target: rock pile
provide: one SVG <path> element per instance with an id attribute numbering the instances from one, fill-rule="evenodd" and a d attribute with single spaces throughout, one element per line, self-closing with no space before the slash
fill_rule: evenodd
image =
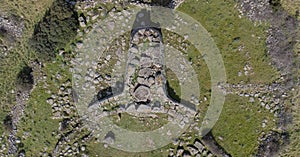
<path id="1" fill-rule="evenodd" d="M 5 33 L 9 34 L 12 38 L 18 38 L 22 37 L 22 34 L 24 26 L 24 22 L 23 22 L 15 17 L 14 16 L 0 15 L 0 34 Z M 13 40 L 15 39 L 11 39 L 9 40 Z"/>
<path id="2" fill-rule="evenodd" d="M 84 129 L 84 128 L 81 122 L 78 120 L 71 118 L 73 119 L 69 119 L 68 125 L 72 126 L 73 127 L 72 130 L 60 130 L 64 133 L 56 135 L 59 138 L 52 155 L 55 156 L 75 156 L 84 155 L 86 152 L 86 142 L 91 139 L 91 133 Z"/>
<path id="3" fill-rule="evenodd" d="M 173 144 L 175 148 L 170 148 L 169 151 L 169 157 L 177 157 L 181 156 L 190 157 L 199 157 L 204 156 L 211 157 L 215 156 L 210 152 L 200 140 L 196 138 L 194 141 L 186 141 L 179 139 L 174 140 Z"/>
<path id="4" fill-rule="evenodd" d="M 240 83 L 238 84 L 227 84 L 223 87 L 220 86 L 220 88 L 224 88 L 227 94 L 235 94 L 241 96 L 239 97 L 244 97 L 249 98 L 249 102 L 253 103 L 257 100 L 263 109 L 264 108 L 275 115 L 277 117 L 281 111 L 282 106 L 284 106 L 285 100 L 288 96 L 284 89 L 280 84 L 276 83 L 269 85 L 262 85 L 246 84 Z"/>
<path id="5" fill-rule="evenodd" d="M 0 146 L 1 144 L 0 151 L 0 156 L 4 156 L 7 155 L 7 152 L 6 152 L 8 148 L 8 146 L 5 138 L 5 134 L 2 134 L 0 138 Z"/>
<path id="6" fill-rule="evenodd" d="M 267 30 L 268 36 L 266 42 L 268 48 L 268 52 L 270 55 L 273 63 L 283 74 L 287 74 L 291 73 L 294 67 L 293 63 L 294 57 L 293 52 L 294 48 L 297 38 L 297 31 L 298 23 L 296 18 L 289 15 L 281 6 L 280 1 L 260 0 L 256 1 L 246 0 L 240 0 L 238 8 L 242 16 L 246 16 L 256 24 L 268 23 L 271 25 L 268 31 Z"/>
<path id="7" fill-rule="evenodd" d="M 167 7 L 171 9 L 175 9 L 185 0 L 162 0 L 164 1 L 156 0 L 131 0 L 130 3 L 132 5 L 141 6 L 139 7 L 154 6 L 160 6 Z"/>
<path id="8" fill-rule="evenodd" d="M 242 83 L 236 84 L 228 84 L 224 86 L 223 87 L 227 94 L 235 94 L 241 96 L 239 97 L 244 97 L 249 98 L 249 102 L 251 103 L 260 105 L 261 107 L 262 108 L 274 114 L 274 117 L 280 117 L 281 121 L 287 121 L 285 122 L 280 122 L 280 124 L 279 128 L 281 129 L 285 127 L 281 125 L 283 125 L 289 121 L 288 117 L 285 117 L 286 115 L 283 110 L 286 106 L 287 101 L 290 96 L 289 92 L 287 92 L 287 87 L 285 87 L 284 83 L 286 78 L 284 76 L 280 76 L 282 77 L 271 84 L 267 85 L 261 84 L 253 85 L 255 84 L 245 84 L 241 82 Z M 267 119 L 263 119 L 261 123 L 261 127 L 263 128 L 267 127 L 267 126 L 269 122 Z M 264 145 L 266 145 L 267 142 L 263 139 L 259 138 L 258 141 Z M 279 146 L 279 144 L 275 142 L 275 144 L 271 142 L 271 145 L 280 147 Z M 263 153 L 264 149 L 265 148 L 261 147 L 261 152 L 259 153 Z M 293 87 L 291 90 L 294 91 Z M 263 134 L 264 136 L 264 131 Z"/>
<path id="9" fill-rule="evenodd" d="M 12 49 L 14 45 L 12 44 L 14 43 L 20 38 L 22 37 L 24 26 L 24 22 L 19 18 L 15 16 L 2 13 L 0 13 L 0 59 L 6 57 L 8 54 L 9 50 L 11 50 Z"/>
<path id="10" fill-rule="evenodd" d="M 47 103 L 51 105 L 52 106 L 53 118 L 62 118 L 66 116 L 66 117 L 74 114 L 76 110 L 76 108 L 74 105 L 72 98 L 72 85 L 70 80 L 68 80 L 64 83 L 63 83 L 56 94 L 52 94 L 50 98 L 47 99 Z"/>
<path id="11" fill-rule="evenodd" d="M 125 87 L 123 95 L 116 95 L 100 102 L 95 103 L 93 106 L 105 106 L 105 104 L 112 104 L 119 103 L 120 105 L 116 108 L 118 113 L 125 112 L 138 116 L 142 113 L 162 113 L 169 114 L 168 120 L 172 121 L 176 121 L 182 126 L 190 122 L 190 118 L 196 113 L 183 105 L 175 102 L 174 102 L 167 97 L 165 90 L 166 86 L 165 85 L 166 81 L 164 69 L 164 56 L 163 49 L 161 46 L 160 39 L 152 40 L 156 38 L 160 38 L 159 33 L 149 29 L 141 29 L 136 33 L 132 39 L 132 47 L 129 49 L 125 82 Z M 115 111 L 109 111 L 107 112 L 102 112 L 96 117 L 101 117 L 117 113 Z M 166 104 L 171 107 L 166 108 Z M 94 109 L 90 110 L 94 112 Z M 154 38 L 149 38 L 151 36 Z"/>

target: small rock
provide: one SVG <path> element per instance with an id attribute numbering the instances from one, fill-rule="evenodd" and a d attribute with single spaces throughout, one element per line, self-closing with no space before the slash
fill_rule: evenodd
<path id="1" fill-rule="evenodd" d="M 79 50 L 80 49 L 83 47 L 83 43 L 82 42 L 78 42 L 77 44 L 76 42 L 76 46 Z"/>
<path id="2" fill-rule="evenodd" d="M 115 26 L 115 23 L 112 21 L 107 23 L 108 29 L 113 30 Z"/>
<path id="3" fill-rule="evenodd" d="M 92 17 L 92 21 L 96 20 L 99 16 L 100 15 L 95 15 Z"/>
<path id="4" fill-rule="evenodd" d="M 176 157 L 177 156 L 181 156 L 183 154 L 184 150 L 185 149 L 179 148 L 177 151 Z"/>
<path id="5" fill-rule="evenodd" d="M 199 152 L 198 149 L 193 146 L 188 146 L 187 148 L 191 154 L 192 156 L 193 154 L 193 156 Z"/>
<path id="6" fill-rule="evenodd" d="M 109 131 L 106 135 L 103 141 L 105 143 L 109 144 L 113 144 L 115 140 L 115 136 L 113 132 L 111 131 Z"/>
<path id="7" fill-rule="evenodd" d="M 154 84 L 155 82 L 155 78 L 152 76 L 148 78 L 148 83 L 150 86 Z"/>
<path id="8" fill-rule="evenodd" d="M 169 156 L 174 156 L 174 154 L 173 149 L 170 149 L 169 152 Z"/>
<path id="9" fill-rule="evenodd" d="M 201 153 L 204 149 L 204 146 L 202 145 L 203 144 L 197 141 L 195 141 L 194 145 Z"/>
<path id="10" fill-rule="evenodd" d="M 86 26 L 85 22 L 80 22 L 79 25 L 80 23 L 80 27 L 85 28 Z"/>
<path id="11" fill-rule="evenodd" d="M 264 107 L 268 110 L 270 110 L 270 106 L 268 104 Z"/>
<path id="12" fill-rule="evenodd" d="M 242 72 L 238 72 L 238 75 L 239 77 L 242 76 Z"/>
<path id="13" fill-rule="evenodd" d="M 173 145 L 175 145 L 175 146 L 179 144 L 179 140 L 177 138 L 173 140 Z"/>
<path id="14" fill-rule="evenodd" d="M 183 146 L 184 145 L 184 141 L 180 141 L 179 146 Z"/>
<path id="15" fill-rule="evenodd" d="M 207 156 L 208 151 L 206 150 L 205 149 L 202 153 L 203 156 Z"/>
<path id="16" fill-rule="evenodd" d="M 213 157 L 213 154 L 210 153 L 206 156 L 209 157 Z"/>
<path id="17" fill-rule="evenodd" d="M 264 107 L 265 107 L 265 103 L 263 102 L 261 102 L 261 106 Z"/>
<path id="18" fill-rule="evenodd" d="M 104 145 L 104 148 L 108 148 L 108 144 L 106 142 Z"/>
<path id="19" fill-rule="evenodd" d="M 136 108 L 134 104 L 132 104 L 130 105 L 126 108 L 127 113 L 128 112 L 135 112 L 136 110 Z"/>
<path id="20" fill-rule="evenodd" d="M 21 140 L 17 139 L 14 141 L 18 144 L 21 143 Z"/>
<path id="21" fill-rule="evenodd" d="M 150 95 L 150 89 L 148 87 L 144 86 L 140 86 L 134 91 L 134 95 L 138 102 L 145 102 L 149 99 Z"/>
<path id="22" fill-rule="evenodd" d="M 80 150 L 81 148 L 81 151 L 85 151 L 86 150 L 85 146 L 81 146 Z"/>
<path id="23" fill-rule="evenodd" d="M 53 105 L 54 101 L 52 98 L 48 98 L 50 99 L 47 99 L 47 103 L 51 105 Z"/>
<path id="24" fill-rule="evenodd" d="M 262 124 L 262 128 L 265 128 L 266 127 L 266 123 L 263 122 Z"/>
<path id="25" fill-rule="evenodd" d="M 250 97 L 249 102 L 253 103 L 254 101 L 255 103 L 255 99 L 252 97 Z"/>
<path id="26" fill-rule="evenodd" d="M 140 77 L 139 78 L 138 76 L 137 81 L 139 84 L 144 84 L 145 80 L 144 78 Z"/>
<path id="27" fill-rule="evenodd" d="M 107 55 L 105 59 L 108 61 L 111 59 L 111 55 Z"/>

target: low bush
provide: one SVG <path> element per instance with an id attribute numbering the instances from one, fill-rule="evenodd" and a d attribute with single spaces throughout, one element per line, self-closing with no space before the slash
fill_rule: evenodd
<path id="1" fill-rule="evenodd" d="M 77 13 L 74 8 L 74 4 L 69 3 L 64 0 L 56 0 L 50 8 L 46 13 L 44 17 L 36 26 L 32 37 L 29 44 L 38 54 L 41 61 L 48 61 L 54 58 L 56 53 L 56 50 L 65 47 L 65 45 L 75 38 L 77 31 L 79 27 L 78 17 Z"/>

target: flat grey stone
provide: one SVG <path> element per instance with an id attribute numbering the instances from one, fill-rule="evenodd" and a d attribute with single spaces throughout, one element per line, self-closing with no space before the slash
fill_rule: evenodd
<path id="1" fill-rule="evenodd" d="M 204 149 L 204 146 L 200 143 L 201 142 L 195 141 L 194 145 L 201 153 Z"/>
<path id="2" fill-rule="evenodd" d="M 149 99 L 150 93 L 150 89 L 148 87 L 144 86 L 140 86 L 134 91 L 134 95 L 138 102 L 145 102 Z"/>
<path id="3" fill-rule="evenodd" d="M 137 110 L 139 112 L 145 112 L 143 113 L 151 112 L 151 107 L 147 105 L 140 105 Z"/>
<path id="4" fill-rule="evenodd" d="M 142 77 L 147 78 L 152 75 L 153 75 L 153 73 L 152 69 L 148 68 L 144 68 L 140 70 L 138 74 L 138 75 Z"/>

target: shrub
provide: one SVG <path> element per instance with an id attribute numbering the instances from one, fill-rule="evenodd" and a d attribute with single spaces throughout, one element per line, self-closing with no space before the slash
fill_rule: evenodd
<path id="1" fill-rule="evenodd" d="M 39 22 L 36 26 L 32 37 L 29 44 L 38 54 L 41 61 L 48 61 L 55 57 L 56 51 L 57 49 L 62 48 L 73 39 L 74 39 L 77 33 L 77 29 L 79 28 L 79 25 L 77 13 L 74 9 L 74 4 L 69 3 L 64 0 L 56 0 L 50 8 L 46 13 L 42 21 Z"/>
<path id="2" fill-rule="evenodd" d="M 32 69 L 31 67 L 26 66 L 18 73 L 17 77 L 16 86 L 17 84 L 17 89 L 20 91 L 28 91 L 32 89 L 33 88 L 34 80 L 33 75 L 31 74 L 33 70 Z"/>
<path id="3" fill-rule="evenodd" d="M 13 128 L 12 118 L 11 115 L 7 115 L 3 121 L 4 128 L 9 131 L 11 131 Z"/>

